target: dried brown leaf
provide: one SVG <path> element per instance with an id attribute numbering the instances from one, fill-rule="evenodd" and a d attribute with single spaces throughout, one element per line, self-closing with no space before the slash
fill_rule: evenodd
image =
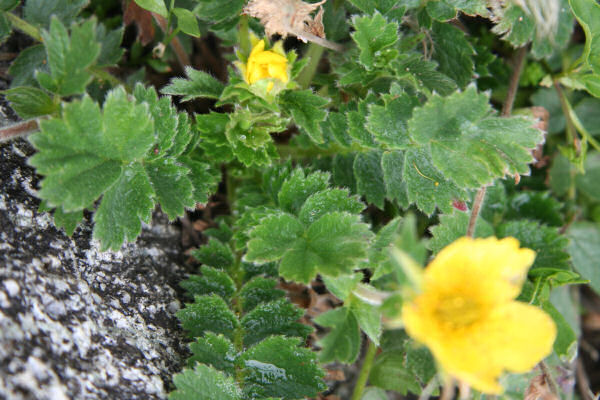
<path id="1" fill-rule="evenodd" d="M 138 33 L 138 38 L 142 45 L 146 45 L 154 40 L 155 30 L 155 26 L 154 28 L 152 13 L 140 7 L 133 0 L 126 3 L 124 3 L 125 10 L 124 15 L 124 22 L 125 26 L 132 24 L 136 25 Z"/>
<path id="2" fill-rule="evenodd" d="M 525 392 L 524 396 L 524 400 L 560 400 L 557 396 L 553 394 L 547 381 L 546 380 L 545 376 L 542 374 L 533 378 Z"/>

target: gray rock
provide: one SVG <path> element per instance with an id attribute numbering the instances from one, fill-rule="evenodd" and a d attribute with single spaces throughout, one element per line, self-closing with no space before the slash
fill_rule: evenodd
<path id="1" fill-rule="evenodd" d="M 33 151 L 25 140 L 0 144 L 0 399 L 161 399 L 166 397 L 172 374 L 180 368 L 185 350 L 182 333 L 174 314 L 180 305 L 175 288 L 184 275 L 180 260 L 179 232 L 160 214 L 155 216 L 152 226 L 145 226 L 141 236 L 136 243 L 125 245 L 117 252 L 100 252 L 98 243 L 91 238 L 91 224 L 88 217 L 71 239 L 54 227 L 51 215 L 38 212 L 39 201 L 35 197 L 38 179 L 25 160 Z"/>

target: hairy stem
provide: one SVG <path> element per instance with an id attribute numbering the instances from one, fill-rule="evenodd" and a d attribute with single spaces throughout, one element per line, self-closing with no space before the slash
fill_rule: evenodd
<path id="1" fill-rule="evenodd" d="M 317 69 L 323 53 L 325 49 L 321 46 L 315 43 L 311 42 L 305 55 L 305 57 L 309 57 L 309 62 L 304 68 L 298 76 L 297 81 L 302 88 L 304 89 L 309 87 L 315 74 Z"/>
<path id="2" fill-rule="evenodd" d="M 511 115 L 519 84 L 520 76 L 521 75 L 526 58 L 527 52 L 527 46 L 526 46 L 519 49 L 516 55 L 516 62 L 509 84 L 507 95 L 503 106 L 501 115 L 504 117 L 508 117 Z M 486 186 L 480 188 L 475 197 L 467 229 L 466 236 L 473 237 L 474 232 L 478 216 L 486 194 Z"/>
<path id="3" fill-rule="evenodd" d="M 32 38 L 37 41 L 42 41 L 42 37 L 38 28 L 24 20 L 20 18 L 14 14 L 9 12 L 3 13 L 9 20 L 13 28 L 18 30 L 24 33 Z"/>
<path id="4" fill-rule="evenodd" d="M 455 388 L 455 384 L 454 379 L 450 378 L 445 378 L 444 383 L 441 394 L 439 400 L 450 400 L 454 398 Z"/>
<path id="5" fill-rule="evenodd" d="M 372 340 L 367 339 L 368 345 L 367 352 L 364 359 L 352 396 L 351 400 L 360 400 L 362 397 L 374 360 L 378 348 L 376 344 L 371 341 Z"/>
<path id="6" fill-rule="evenodd" d="M 15 124 L 0 128 L 0 142 L 2 142 L 19 137 L 26 136 L 39 130 L 39 125 L 37 119 L 30 120 L 19 122 Z"/>

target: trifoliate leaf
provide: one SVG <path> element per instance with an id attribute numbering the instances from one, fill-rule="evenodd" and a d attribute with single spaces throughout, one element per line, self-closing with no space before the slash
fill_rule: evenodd
<path id="1" fill-rule="evenodd" d="M 241 290 L 239 296 L 242 300 L 242 309 L 246 312 L 253 310 L 258 305 L 264 303 L 268 303 L 279 299 L 285 295 L 285 291 L 276 288 L 277 282 L 276 280 L 257 276 L 244 285 Z"/>
<path id="2" fill-rule="evenodd" d="M 398 25 L 396 22 L 388 23 L 380 13 L 376 12 L 372 17 L 368 16 L 360 17 L 356 16 L 351 20 L 356 31 L 351 35 L 360 50 L 359 60 L 362 65 L 369 70 L 375 68 L 378 59 L 385 57 L 385 53 L 391 51 L 396 51 L 390 48 L 395 44 L 398 39 Z"/>
<path id="3" fill-rule="evenodd" d="M 308 225 L 312 223 L 321 217 L 331 212 L 337 211 L 341 212 L 345 211 L 352 214 L 359 214 L 365 207 L 357 196 L 349 196 L 348 189 L 328 189 L 311 195 L 304 203 L 298 215 L 300 220 L 304 223 Z"/>
<path id="4" fill-rule="evenodd" d="M 416 97 L 410 96 L 403 94 L 395 98 L 383 106 L 373 104 L 369 106 L 369 113 L 366 126 L 367 130 L 375 137 L 378 142 L 397 148 L 405 148 L 410 142 L 407 123 L 412 115 L 412 110 L 418 103 Z"/>
<path id="5" fill-rule="evenodd" d="M 325 390 L 326 386 L 322 379 L 325 374 L 315 360 L 316 356 L 310 350 L 300 347 L 300 339 L 274 336 L 264 340 L 248 350 L 240 356 L 239 360 L 244 369 L 244 392 L 251 398 L 258 398 L 271 396 L 286 399 L 296 399 L 315 396 L 321 391 Z"/>
<path id="6" fill-rule="evenodd" d="M 39 195 L 53 206 L 61 205 L 64 211 L 69 212 L 82 209 L 90 205 L 120 177 L 123 163 L 141 159 L 154 143 L 153 124 L 145 106 L 132 104 L 128 101 L 124 90 L 118 88 L 107 95 L 103 113 L 89 97 L 85 96 L 83 100 L 70 103 L 63 107 L 62 117 L 40 122 L 41 132 L 32 136 L 30 140 L 39 152 L 30 158 L 29 163 L 37 168 L 38 172 L 46 176 L 41 185 Z"/>
<path id="7" fill-rule="evenodd" d="M 53 101 L 51 97 L 44 91 L 34 87 L 27 86 L 25 87 L 15 87 L 3 92 L 10 103 L 12 109 L 23 119 L 28 119 L 56 113 L 59 109 L 59 105 Z"/>
<path id="8" fill-rule="evenodd" d="M 48 58 L 48 63 L 50 70 L 50 74 L 39 71 L 37 75 L 37 79 L 41 86 L 50 91 L 63 96 L 67 96 L 84 93 L 87 86 L 93 76 L 85 69 L 95 62 L 100 53 L 100 46 L 96 40 L 96 23 L 94 18 L 79 25 L 73 25 L 71 29 L 71 35 L 69 35 L 67 29 L 55 15 L 51 20 L 50 31 L 41 31 Z"/>
<path id="9" fill-rule="evenodd" d="M 428 248 L 435 254 L 445 247 L 459 238 L 466 235 L 467 230 L 470 217 L 470 213 L 454 210 L 452 214 L 447 214 L 439 216 L 439 224 L 432 227 L 430 230 L 433 237 L 428 243 Z M 486 221 L 481 217 L 477 219 L 473 236 L 483 238 L 494 235 L 494 228 Z"/>
<path id="10" fill-rule="evenodd" d="M 178 311 L 176 314 L 184 329 L 189 332 L 190 337 L 197 337 L 201 336 L 206 332 L 212 332 L 216 334 L 222 334 L 232 340 L 235 328 L 240 324 L 235 315 L 229 308 L 225 301 L 220 297 L 214 294 L 210 296 L 195 296 L 195 302 L 191 304 L 186 304 L 186 307 Z"/>
<path id="11" fill-rule="evenodd" d="M 307 283 L 314 278 L 317 272 L 333 276 L 352 272 L 356 262 L 365 256 L 368 241 L 372 235 L 367 225 L 361 222 L 359 216 L 352 215 L 345 213 L 334 212 L 323 216 L 308 228 L 303 238 L 296 241 L 293 245 L 283 256 L 280 266 L 280 273 L 284 278 Z"/>
<path id="12" fill-rule="evenodd" d="M 317 343 L 321 348 L 319 355 L 319 361 L 323 363 L 329 363 L 335 361 L 350 364 L 355 362 L 359 354 L 361 341 L 360 330 L 356 318 L 348 307 L 341 307 L 321 314 L 314 319 L 314 322 L 322 326 L 331 328 L 329 333 Z"/>
<path id="13" fill-rule="evenodd" d="M 296 241 L 300 236 L 304 234 L 305 228 L 301 222 L 292 215 L 284 213 L 277 214 L 265 217 L 255 229 L 250 232 L 250 240 L 247 245 L 248 249 L 246 256 L 247 260 L 268 262 L 277 260 L 283 256 Z"/>
<path id="14" fill-rule="evenodd" d="M 235 373 L 234 361 L 236 357 L 236 352 L 232 342 L 223 335 L 218 335 L 208 332 L 204 336 L 189 344 L 190 349 L 193 354 L 188 360 L 188 364 L 191 368 L 197 363 L 202 363 L 224 372 L 231 376 Z"/>
<path id="15" fill-rule="evenodd" d="M 230 248 L 225 244 L 219 240 L 214 238 L 210 238 L 209 242 L 205 245 L 192 252 L 192 254 L 200 263 L 217 268 L 225 269 L 234 264 L 234 256 Z"/>
<path id="16" fill-rule="evenodd" d="M 200 31 L 198 26 L 198 22 L 195 15 L 190 11 L 186 9 L 182 8 L 175 8 L 171 11 L 177 16 L 178 27 L 181 31 L 189 35 L 196 37 L 200 37 Z"/>
<path id="17" fill-rule="evenodd" d="M 141 7 L 147 10 L 160 15 L 166 18 L 169 13 L 165 5 L 164 0 L 135 0 L 136 3 Z"/>
<path id="18" fill-rule="evenodd" d="M 357 184 L 357 192 L 365 196 L 367 201 L 377 206 L 378 208 L 383 209 L 386 192 L 386 188 L 384 182 L 384 176 L 381 164 L 381 153 L 377 150 L 364 153 L 359 153 L 354 160 L 354 173 Z"/>
<path id="19" fill-rule="evenodd" d="M 467 39 L 464 32 L 450 24 L 444 23 L 434 22 L 432 31 L 433 35 L 434 48 L 433 57 L 439 64 L 439 71 L 447 75 L 453 79 L 460 88 L 464 88 L 472 79 L 474 72 L 474 65 L 473 58 L 475 51 Z M 436 4 L 432 2 L 428 4 Z"/>
<path id="20" fill-rule="evenodd" d="M 164 94 L 176 95 L 183 96 L 182 101 L 189 101 L 198 98 L 207 98 L 218 99 L 221 95 L 225 87 L 223 83 L 219 81 L 211 75 L 203 71 L 193 69 L 192 67 L 185 67 L 185 73 L 188 79 L 180 78 L 173 78 L 170 83 L 160 91 Z"/>
<path id="21" fill-rule="evenodd" d="M 312 328 L 296 321 L 303 316 L 304 311 L 291 303 L 286 299 L 280 299 L 272 302 L 259 304 L 253 310 L 249 312 L 240 320 L 245 333 L 243 340 L 245 346 L 251 346 L 272 335 L 277 334 L 305 339 L 312 330 Z"/>
<path id="22" fill-rule="evenodd" d="M 141 222 L 149 223 L 154 209 L 153 190 L 142 165 L 138 163 L 133 163 L 123 168 L 118 180 L 104 193 L 101 203 L 94 216 L 94 237 L 101 241 L 103 249 L 111 248 L 118 249 L 124 241 L 133 241 L 141 233 Z"/>
<path id="23" fill-rule="evenodd" d="M 330 176 L 327 172 L 316 172 L 306 175 L 302 169 L 298 168 L 292 172 L 290 176 L 281 186 L 278 196 L 278 202 L 281 209 L 294 214 L 298 213 L 306 200 L 312 195 L 328 188 Z"/>
<path id="24" fill-rule="evenodd" d="M 310 90 L 288 90 L 281 93 L 278 99 L 282 108 L 290 114 L 294 123 L 316 143 L 323 143 L 323 137 L 320 124 L 325 118 L 327 114 L 324 107 L 329 101 L 321 96 L 316 95 Z"/>
<path id="25" fill-rule="evenodd" d="M 203 265 L 201 268 L 201 275 L 192 275 L 187 279 L 181 282 L 180 286 L 186 290 L 187 294 L 193 297 L 197 295 L 208 295 L 215 294 L 228 301 L 232 298 L 236 290 L 235 284 L 226 272 L 221 270 Z"/>
<path id="26" fill-rule="evenodd" d="M 491 183 L 494 179 L 503 177 L 507 174 L 512 175 L 529 173 L 528 163 L 534 161 L 530 151 L 543 140 L 543 135 L 539 130 L 532 128 L 532 121 L 521 118 L 502 118 L 492 115 L 487 96 L 483 94 L 478 94 L 474 88 L 468 88 L 465 92 L 453 94 L 447 97 L 433 96 L 423 107 L 414 109 L 413 117 L 409 122 L 409 131 L 412 139 L 431 152 L 431 161 L 445 176 L 463 188 L 474 188 Z"/>
<path id="27" fill-rule="evenodd" d="M 181 373 L 174 375 L 173 381 L 177 389 L 169 394 L 169 400 L 243 400 L 242 394 L 233 378 L 215 369 L 199 363 L 197 363 L 193 369 L 186 369 Z"/>
<path id="28" fill-rule="evenodd" d="M 24 20 L 40 27 L 47 28 L 51 25 L 51 20 L 53 16 L 60 20 L 64 25 L 69 25 L 74 21 L 76 17 L 83 8 L 88 5 L 89 0 L 75 0 L 71 1 L 57 0 L 28 0 L 24 5 L 23 10 Z"/>
<path id="29" fill-rule="evenodd" d="M 572 225 L 567 234 L 570 240 L 568 251 L 572 259 L 573 264 L 575 268 L 584 278 L 589 279 L 591 287 L 598 293 L 600 293 L 600 268 L 598 268 L 598 262 L 600 255 L 600 226 L 597 224 L 580 222 Z"/>

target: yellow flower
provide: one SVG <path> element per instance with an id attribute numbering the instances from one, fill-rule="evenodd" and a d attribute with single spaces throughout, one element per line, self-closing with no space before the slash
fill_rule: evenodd
<path id="1" fill-rule="evenodd" d="M 552 351 L 556 330 L 553 320 L 539 308 L 514 300 L 520 292 L 529 268 L 535 259 L 535 251 L 525 248 L 519 248 L 519 242 L 513 237 L 501 239 L 492 238 L 474 239 L 463 237 L 444 248 L 424 271 L 422 293 L 402 307 L 402 317 L 407 333 L 415 339 L 429 347 L 442 370 L 449 375 L 465 382 L 481 392 L 498 394 L 503 391 L 497 380 L 505 370 L 520 373 L 527 372 Z"/>
<path id="2" fill-rule="evenodd" d="M 264 40 L 259 40 L 254 46 L 248 58 L 247 64 L 241 66 L 242 73 L 245 81 L 250 85 L 262 79 L 269 78 L 275 78 L 285 83 L 288 82 L 287 65 L 287 58 L 283 55 L 270 50 L 264 51 L 265 45 Z M 267 91 L 271 90 L 274 84 L 270 82 L 267 87 Z"/>

